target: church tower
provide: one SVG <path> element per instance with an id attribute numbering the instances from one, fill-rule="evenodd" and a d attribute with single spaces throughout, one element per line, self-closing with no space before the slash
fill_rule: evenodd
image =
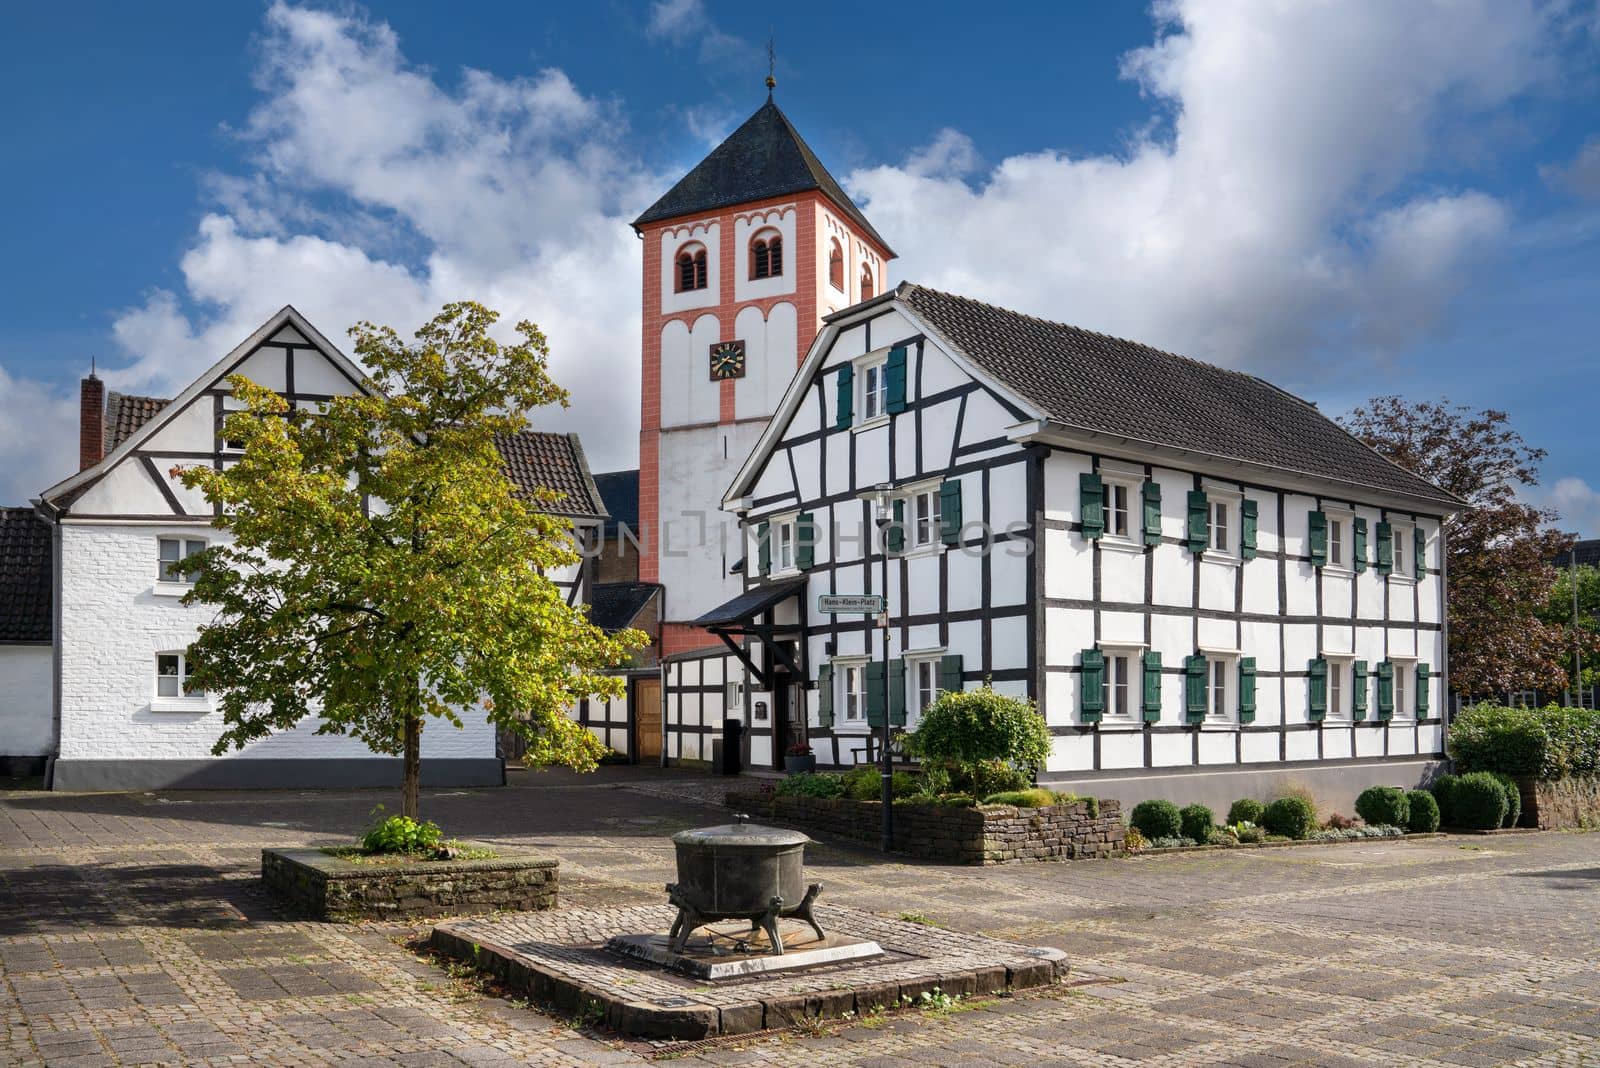
<path id="1" fill-rule="evenodd" d="M 719 643 L 688 623 L 742 590 L 742 581 L 728 572 L 743 554 L 734 519 L 720 510 L 721 498 L 778 405 L 824 316 L 882 292 L 892 251 L 817 158 L 770 95 L 765 104 L 633 223 L 643 245 L 643 323 L 639 511 L 641 529 L 640 580 L 665 586 L 664 655 Z"/>

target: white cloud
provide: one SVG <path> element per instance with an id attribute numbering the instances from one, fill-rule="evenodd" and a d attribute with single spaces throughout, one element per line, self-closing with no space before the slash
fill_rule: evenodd
<path id="1" fill-rule="evenodd" d="M 1307 353 L 1330 341 L 1392 351 L 1430 327 L 1471 266 L 1493 250 L 1509 222 L 1507 208 L 1480 190 L 1416 191 L 1410 185 L 1466 129 L 1544 76 L 1539 59 L 1550 27 L 1529 3 L 1491 0 L 1452 4 L 1283 0 L 1243 5 L 1202 0 L 1158 3 L 1159 37 L 1124 58 L 1123 71 L 1156 107 L 1151 122 L 1118 154 L 1080 156 L 1049 150 L 1006 158 L 975 177 L 970 141 L 949 129 L 901 165 L 862 169 L 847 182 L 877 227 L 901 251 L 904 277 L 1216 360 L 1298 377 Z"/>
<path id="2" fill-rule="evenodd" d="M 37 381 L 13 377 L 0 365 L 0 455 L 5 461 L 0 473 L 0 505 L 21 505 L 36 497 L 45 486 L 76 470 L 78 454 L 77 397 L 65 391 L 53 389 Z"/>
<path id="3" fill-rule="evenodd" d="M 1570 163 L 1563 166 L 1548 166 L 1541 169 L 1541 173 L 1551 184 L 1569 191 L 1583 198 L 1600 200 L 1600 135 L 1589 139 Z M 1600 24 L 1600 14 L 1597 14 L 1597 24 Z"/>
<path id="4" fill-rule="evenodd" d="M 1556 525 L 1560 529 L 1577 533 L 1581 537 L 1600 537 L 1600 492 L 1579 477 L 1564 477 L 1559 479 L 1540 495 L 1542 503 L 1557 510 L 1562 516 Z"/>
<path id="5" fill-rule="evenodd" d="M 656 0 L 651 6 L 646 32 L 648 36 L 680 45 L 695 44 L 698 48 L 699 60 L 707 62 L 751 52 L 750 46 L 742 39 L 724 32 L 711 17 L 702 0 Z"/>

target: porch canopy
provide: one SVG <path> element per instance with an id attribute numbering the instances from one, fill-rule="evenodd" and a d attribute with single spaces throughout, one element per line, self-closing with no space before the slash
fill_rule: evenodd
<path id="1" fill-rule="evenodd" d="M 808 676 L 805 664 L 807 630 L 805 605 L 799 604 L 798 624 L 774 624 L 774 610 L 789 597 L 801 598 L 807 586 L 807 577 L 799 576 L 751 588 L 692 621 L 692 625 L 702 628 L 719 637 L 760 683 L 763 689 L 772 689 L 771 668 L 775 663 L 787 669 L 795 679 L 804 683 Z M 738 638 L 752 638 L 765 644 L 769 655 L 763 658 L 768 666 L 764 669 L 756 664 Z"/>

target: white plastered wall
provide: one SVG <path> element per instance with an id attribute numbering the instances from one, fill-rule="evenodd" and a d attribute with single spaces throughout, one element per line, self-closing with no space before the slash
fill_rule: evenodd
<path id="1" fill-rule="evenodd" d="M 48 754 L 52 749 L 53 687 L 53 649 L 48 645 L 0 645 L 0 756 L 39 756 Z"/>

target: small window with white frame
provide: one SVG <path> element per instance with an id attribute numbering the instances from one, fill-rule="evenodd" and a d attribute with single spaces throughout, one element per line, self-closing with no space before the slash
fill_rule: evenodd
<path id="1" fill-rule="evenodd" d="M 1206 703 L 1205 722 L 1215 724 L 1230 723 L 1234 720 L 1237 709 L 1236 674 L 1238 655 L 1234 650 L 1207 650 L 1202 648 L 1201 654 L 1206 659 Z"/>
<path id="2" fill-rule="evenodd" d="M 1390 657 L 1393 668 L 1393 694 L 1394 698 L 1393 717 L 1397 719 L 1404 718 L 1415 718 L 1415 698 L 1413 690 L 1414 682 L 1415 658 L 1406 658 Z"/>
<path id="3" fill-rule="evenodd" d="M 730 681 L 725 684 L 725 708 L 730 713 L 743 713 L 744 684 L 740 681 Z"/>
<path id="4" fill-rule="evenodd" d="M 940 693 L 939 678 L 940 654 L 936 653 L 929 655 L 908 654 L 907 658 L 910 675 L 910 685 L 912 705 L 908 710 L 912 718 L 918 717 L 936 701 Z"/>
<path id="5" fill-rule="evenodd" d="M 1103 722 L 1135 722 L 1138 704 L 1138 672 L 1141 654 L 1141 649 L 1103 647 L 1104 663 L 1104 683 Z"/>
<path id="6" fill-rule="evenodd" d="M 1204 488 L 1207 499 L 1208 538 L 1206 551 L 1208 555 L 1232 560 L 1238 558 L 1240 538 L 1240 506 L 1243 496 L 1235 489 L 1207 484 Z"/>
<path id="7" fill-rule="evenodd" d="M 1106 486 L 1106 534 L 1114 538 L 1127 539 L 1131 537 L 1132 524 L 1131 519 L 1131 504 L 1133 497 L 1130 487 L 1125 483 L 1107 481 Z"/>
<path id="8" fill-rule="evenodd" d="M 158 572 L 156 581 L 159 583 L 192 585 L 198 576 L 197 572 L 180 572 L 176 570 L 177 565 L 184 559 L 207 548 L 207 541 L 203 539 L 175 537 L 158 537 Z"/>
<path id="9" fill-rule="evenodd" d="M 792 514 L 770 520 L 768 535 L 771 569 L 775 574 L 795 571 L 798 567 L 797 516 Z"/>
<path id="10" fill-rule="evenodd" d="M 888 379 L 887 354 L 860 365 L 858 376 L 861 392 L 858 409 L 861 413 L 861 421 L 870 422 L 888 416 Z"/>
<path id="11" fill-rule="evenodd" d="M 1413 540 L 1413 528 L 1410 524 L 1391 523 L 1392 551 L 1392 576 L 1402 578 L 1415 578 L 1413 555 L 1414 551 Z M 1398 685 L 1398 666 L 1397 668 L 1397 687 Z"/>
<path id="12" fill-rule="evenodd" d="M 1211 500 L 1210 505 L 1210 548 L 1215 551 L 1225 553 L 1230 551 L 1231 526 L 1230 521 L 1230 502 L 1223 500 Z"/>
<path id="13" fill-rule="evenodd" d="M 914 549 L 933 547 L 942 543 L 942 513 L 941 488 L 938 483 L 912 492 L 906 503 L 908 526 L 908 547 Z"/>
<path id="14" fill-rule="evenodd" d="M 1324 653 L 1323 658 L 1327 665 L 1326 684 L 1326 707 L 1325 718 L 1329 721 L 1345 721 L 1351 719 L 1354 705 L 1354 655 Z M 1331 529 L 1332 521 L 1330 518 L 1330 561 L 1331 557 Z"/>
<path id="15" fill-rule="evenodd" d="M 204 691 L 189 691 L 190 664 L 186 654 L 180 652 L 156 653 L 155 698 L 163 700 L 174 700 L 184 698 L 205 698 Z"/>
<path id="16" fill-rule="evenodd" d="M 866 707 L 865 660 L 837 661 L 835 674 L 839 681 L 840 690 L 839 699 L 839 706 L 842 711 L 842 720 L 847 723 L 859 723 L 865 721 Z"/>

